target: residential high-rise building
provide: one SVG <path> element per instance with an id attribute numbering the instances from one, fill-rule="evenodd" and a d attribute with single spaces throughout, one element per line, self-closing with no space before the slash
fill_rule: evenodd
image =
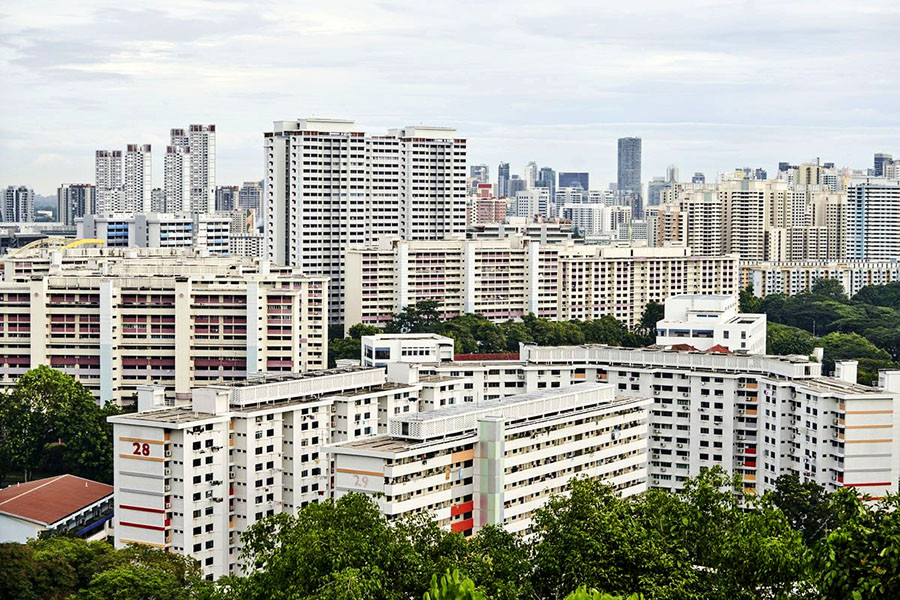
<path id="1" fill-rule="evenodd" d="M 189 138 L 185 130 L 180 128 L 174 128 L 170 130 L 170 141 L 169 145 L 180 148 L 184 148 L 189 146 Z"/>
<path id="2" fill-rule="evenodd" d="M 573 187 L 580 187 L 584 190 L 589 190 L 589 173 L 585 172 L 558 172 L 558 188 Z"/>
<path id="3" fill-rule="evenodd" d="M 139 385 L 160 385 L 169 399 L 188 398 L 193 387 L 243 381 L 254 373 L 278 371 L 293 373 L 327 367 L 326 279 L 303 275 L 295 268 L 273 266 L 266 260 L 221 256 L 211 257 L 180 248 L 82 248 L 64 249 L 36 249 L 3 258 L 5 276 L 0 285 L 0 309 L 9 324 L 0 332 L 5 354 L 0 369 L 0 382 L 8 386 L 30 369 L 45 364 L 74 376 L 103 403 L 132 403 Z"/>
<path id="4" fill-rule="evenodd" d="M 900 181 L 887 181 L 882 183 L 859 183 L 848 187 L 846 192 L 847 202 L 847 258 L 859 260 L 882 260 L 900 257 L 900 185 Z"/>
<path id="5" fill-rule="evenodd" d="M 622 195 L 630 195 L 640 199 L 642 193 L 641 162 L 641 138 L 635 137 L 627 137 L 618 139 L 618 166 L 617 191 Z M 641 217 L 637 212 L 636 216 Z"/>
<path id="6" fill-rule="evenodd" d="M 454 129 L 421 126 L 390 130 L 387 135 L 367 135 L 350 121 L 325 119 L 275 121 L 274 131 L 266 133 L 265 229 L 267 256 L 275 262 L 300 267 L 305 273 L 329 277 L 329 315 L 334 323 L 343 323 L 344 281 L 344 256 L 349 247 L 369 242 L 383 235 L 396 235 L 408 240 L 425 240 L 464 235 L 466 223 L 466 141 L 457 137 Z"/>
<path id="7" fill-rule="evenodd" d="M 263 206 L 263 182 L 251 181 L 243 183 L 239 191 L 238 206 L 245 210 L 250 210 L 254 211 L 257 218 L 261 218 L 261 213 Z"/>
<path id="8" fill-rule="evenodd" d="M 705 175 L 703 173 L 699 172 L 695 172 L 692 178 L 692 183 L 695 184 L 704 184 L 706 181 Z"/>
<path id="9" fill-rule="evenodd" d="M 30 222 L 34 221 L 34 193 L 32 189 L 25 186 L 8 186 L 5 191 L 4 201 L 2 207 L 2 222 Z"/>
<path id="10" fill-rule="evenodd" d="M 150 212 L 160 213 L 161 212 L 166 212 L 165 195 L 165 190 L 162 188 L 155 188 L 151 190 L 151 201 Z"/>
<path id="11" fill-rule="evenodd" d="M 548 188 L 534 188 L 517 192 L 515 198 L 515 209 L 514 216 L 532 218 L 537 216 L 548 218 L 556 216 L 552 214 L 554 207 L 551 201 Z"/>
<path id="12" fill-rule="evenodd" d="M 214 211 L 216 187 L 216 129 L 214 124 L 205 125 L 191 124 L 188 130 L 188 146 L 190 150 L 190 211 L 194 213 L 207 213 Z"/>
<path id="13" fill-rule="evenodd" d="M 124 201 L 123 183 L 122 154 L 121 150 L 96 150 L 95 155 L 95 177 L 97 213 L 109 213 L 122 210 L 120 204 Z"/>
<path id="14" fill-rule="evenodd" d="M 526 166 L 524 173 L 524 177 L 526 184 L 526 189 L 532 189 L 534 188 L 538 178 L 538 169 L 537 164 L 533 161 L 529 161 Z"/>
<path id="15" fill-rule="evenodd" d="M 879 153 L 874 154 L 874 175 L 877 177 L 881 177 L 885 176 L 885 164 L 891 163 L 893 159 L 891 154 Z"/>
<path id="16" fill-rule="evenodd" d="M 509 189 L 508 184 L 510 177 L 510 170 L 509 163 L 501 162 L 498 166 L 498 173 L 497 192 L 496 190 L 497 197 L 502 198 L 509 197 Z"/>
<path id="17" fill-rule="evenodd" d="M 191 158 L 190 149 L 185 145 L 171 145 L 167 147 L 164 159 L 164 181 L 165 211 L 172 213 L 190 211 L 191 185 L 190 173 L 191 169 Z"/>
<path id="18" fill-rule="evenodd" d="M 134 213 L 147 212 L 151 209 L 152 179 L 152 160 L 151 145 L 127 144 L 124 160 L 124 205 L 116 208 L 116 212 L 127 212 Z"/>
<path id="19" fill-rule="evenodd" d="M 59 222 L 68 225 L 75 225 L 75 219 L 87 215 L 96 213 L 96 187 L 89 184 L 62 184 L 57 191 L 57 218 Z"/>

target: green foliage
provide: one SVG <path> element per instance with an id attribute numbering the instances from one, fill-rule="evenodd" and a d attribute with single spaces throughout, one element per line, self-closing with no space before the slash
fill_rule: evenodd
<path id="1" fill-rule="evenodd" d="M 604 593 L 602 593 L 595 589 L 588 590 L 585 586 L 581 586 L 574 592 L 566 596 L 565 600 L 642 600 L 644 595 L 634 594 L 625 599 L 621 596 L 614 596 Z"/>
<path id="2" fill-rule="evenodd" d="M 22 470 L 27 480 L 37 471 L 48 474 L 69 473 L 109 483 L 112 482 L 112 427 L 105 419 L 119 411 L 113 406 L 101 408 L 90 393 L 75 378 L 45 366 L 41 366 L 22 375 L 0 404 L 0 482 L 13 470 Z"/>
<path id="3" fill-rule="evenodd" d="M 775 506 L 784 514 L 792 528 L 801 533 L 806 544 L 811 546 L 825 535 L 835 524 L 835 518 L 831 505 L 831 501 L 825 492 L 824 488 L 811 481 L 801 482 L 797 475 L 782 475 L 775 481 L 775 490 L 772 494 L 772 500 Z"/>
<path id="4" fill-rule="evenodd" d="M 858 381 L 868 385 L 877 380 L 879 369 L 889 369 L 895 366 L 887 352 L 877 347 L 861 335 L 854 333 L 847 334 L 837 333 L 830 333 L 819 340 L 824 350 L 823 368 L 825 372 L 833 371 L 835 361 L 844 360 L 859 360 L 858 371 Z"/>
<path id="5" fill-rule="evenodd" d="M 766 353 L 777 355 L 810 355 L 816 346 L 817 339 L 806 331 L 798 328 L 769 322 L 767 326 L 767 342 Z"/>
<path id="6" fill-rule="evenodd" d="M 432 575 L 431 585 L 429 589 L 423 596 L 423 600 L 485 600 L 484 594 L 477 590 L 472 580 L 467 578 L 461 578 L 458 570 L 453 570 L 452 572 L 448 570 L 440 579 L 439 583 L 436 575 Z"/>

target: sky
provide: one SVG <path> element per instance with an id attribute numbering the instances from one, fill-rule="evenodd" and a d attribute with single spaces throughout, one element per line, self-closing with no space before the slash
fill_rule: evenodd
<path id="1" fill-rule="evenodd" d="M 563 171 L 590 171 L 592 188 L 604 187 L 616 177 L 616 138 L 623 136 L 643 137 L 643 179 L 664 175 L 667 164 L 677 164 L 682 180 L 701 170 L 708 178 L 740 166 L 774 169 L 779 161 L 824 161 L 857 168 L 871 166 L 873 152 L 900 154 L 900 3 L 895 0 L 593 1 L 469 0 L 359 1 L 170 1 L 138 2 L 1 0 L 0 15 L 0 186 L 27 185 L 48 196 L 62 183 L 94 182 L 93 151 L 139 143 L 153 144 L 154 187 L 161 187 L 163 154 L 169 129 L 195 123 L 217 124 L 217 184 L 234 185 L 262 177 L 262 134 L 277 120 L 314 116 L 353 119 L 366 131 L 381 133 L 392 127 L 421 124 L 455 127 L 468 140 L 469 164 L 487 163 L 493 180 L 499 160 L 521 175 L 528 160 Z"/>

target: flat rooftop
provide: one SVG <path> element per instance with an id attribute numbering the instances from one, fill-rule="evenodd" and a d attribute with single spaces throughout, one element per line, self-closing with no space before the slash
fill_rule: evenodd
<path id="1" fill-rule="evenodd" d="M 382 367 L 372 367 L 354 365 L 344 367 L 304 372 L 278 373 L 265 373 L 261 375 L 250 375 L 248 379 L 230 383 L 223 387 L 234 388 L 243 388 L 271 384 L 318 378 L 323 376 L 338 375 L 379 369 Z"/>
<path id="2" fill-rule="evenodd" d="M 868 386 L 861 384 L 848 382 L 837 378 L 825 376 L 821 376 L 813 379 L 799 381 L 798 385 L 809 388 L 816 391 L 827 393 L 852 394 L 868 394 L 885 392 L 879 388 Z"/>

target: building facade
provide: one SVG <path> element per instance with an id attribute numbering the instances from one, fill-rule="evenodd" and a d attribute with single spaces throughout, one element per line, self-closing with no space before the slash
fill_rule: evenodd
<path id="1" fill-rule="evenodd" d="M 88 214 L 96 214 L 96 187 L 89 184 L 62 184 L 57 191 L 57 220 L 64 225 L 75 226 L 75 220 Z"/>
<path id="2" fill-rule="evenodd" d="M 23 186 L 10 186 L 5 189 L 4 196 L 4 201 L 2 207 L 2 220 L 9 223 L 34 222 L 34 194 L 33 189 Z"/>

